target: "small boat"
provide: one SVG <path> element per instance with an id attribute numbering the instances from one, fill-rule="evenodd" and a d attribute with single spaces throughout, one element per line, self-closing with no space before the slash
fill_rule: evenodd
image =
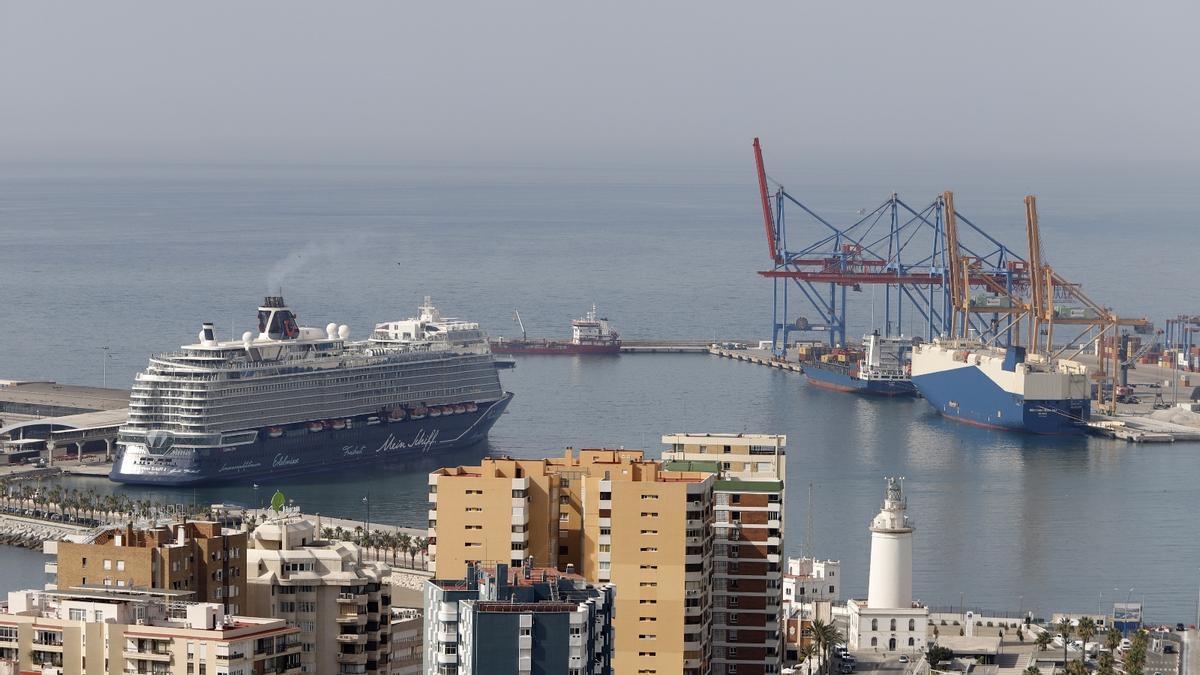
<path id="1" fill-rule="evenodd" d="M 455 414 L 463 414 L 467 411 L 466 406 L 462 404 L 454 405 L 454 410 Z"/>
<path id="2" fill-rule="evenodd" d="M 425 407 L 417 407 L 411 412 L 410 419 L 415 420 L 424 419 L 430 411 Z"/>
<path id="3" fill-rule="evenodd" d="M 435 406 L 429 409 L 428 413 L 430 418 L 434 418 L 442 416 L 442 411 L 440 407 Z"/>
<path id="4" fill-rule="evenodd" d="M 331 422 L 331 425 L 334 430 L 341 430 L 346 428 L 346 423 L 344 419 L 336 419 Z"/>
<path id="5" fill-rule="evenodd" d="M 320 432 L 324 430 L 324 426 L 320 421 L 315 421 L 308 424 L 308 430 L 313 433 Z"/>
<path id="6" fill-rule="evenodd" d="M 477 411 L 479 406 L 474 402 L 470 402 L 466 404 L 466 411 L 469 413 L 473 413 Z"/>
<path id="7" fill-rule="evenodd" d="M 406 415 L 406 411 L 402 408 L 393 408 L 388 411 L 388 422 L 395 422 L 402 421 Z"/>
<path id="8" fill-rule="evenodd" d="M 273 426 L 268 428 L 268 436 L 271 438 L 278 438 L 282 436 L 284 432 L 282 428 L 277 426 Z"/>

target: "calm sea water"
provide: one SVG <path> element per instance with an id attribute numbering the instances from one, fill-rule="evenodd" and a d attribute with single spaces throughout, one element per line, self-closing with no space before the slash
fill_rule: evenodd
<path id="1" fill-rule="evenodd" d="M 531 335 L 565 335 L 568 321 L 595 300 L 626 337 L 764 338 L 770 321 L 770 284 L 753 274 L 765 261 L 752 174 L 741 167 L 715 169 L 318 167 L 0 167 L 0 283 L 8 327 L 0 333 L 0 377 L 50 378 L 68 382 L 127 386 L 150 353 L 190 342 L 206 319 L 232 335 L 249 329 L 261 294 L 280 287 L 308 325 L 345 322 L 361 337 L 373 322 L 411 315 L 423 294 L 431 294 L 444 312 L 479 320 L 494 334 L 513 334 L 512 311 L 519 308 Z M 419 526 L 426 519 L 425 473 L 438 465 L 476 462 L 485 452 L 537 458 L 573 447 L 644 447 L 657 455 L 661 433 L 683 431 L 756 431 L 788 434 L 788 548 L 795 555 L 804 543 L 808 491 L 814 506 L 811 552 L 843 561 L 848 592 L 865 593 L 869 539 L 866 526 L 881 501 L 884 475 L 907 475 L 911 512 L 917 520 L 915 591 L 931 605 L 967 604 L 997 609 L 1090 610 L 1133 595 L 1153 617 L 1184 621 L 1195 614 L 1200 538 L 1187 509 L 1200 468 L 1200 445 L 1136 446 L 1095 439 L 1047 439 L 968 428 L 941 420 L 921 401 L 875 401 L 810 389 L 794 374 L 697 355 L 628 356 L 611 358 L 528 357 L 501 377 L 517 397 L 485 447 L 441 458 L 314 479 L 153 493 L 163 500 L 256 504 L 279 487 L 306 510 L 362 518 L 368 493 L 372 521 Z M 1189 232 L 1186 193 L 1179 182 L 1136 182 L 1140 192 L 1118 196 L 1119 175 L 1052 180 L 1040 193 L 1047 258 L 1118 310 L 1159 318 L 1190 310 L 1187 248 L 1146 244 Z M 915 206 L 947 186 L 908 172 L 900 187 L 864 171 L 826 175 L 798 169 L 790 189 L 836 220 L 877 204 L 895 187 Z M 1015 246 L 1021 233 L 1023 180 L 957 176 L 959 209 Z M 24 564 L 37 554 L 3 550 L 0 568 Z M 74 485 L 142 493 L 98 479 L 74 479 Z M 1117 257 L 1143 271 L 1130 275 L 1096 262 Z M 870 327 L 869 298 L 865 296 L 853 330 Z M 31 583 L 5 575 L 0 590 Z"/>

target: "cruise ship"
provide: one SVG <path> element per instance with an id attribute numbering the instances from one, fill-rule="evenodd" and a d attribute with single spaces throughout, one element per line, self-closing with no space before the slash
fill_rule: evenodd
<path id="1" fill-rule="evenodd" d="M 912 356 L 912 383 L 938 412 L 950 419 L 985 427 L 1024 431 L 1041 434 L 1060 434 L 1083 433 L 1090 418 L 1090 383 L 1086 365 L 1063 359 L 1051 361 L 1036 355 L 1027 355 L 1023 347 L 996 348 L 971 340 L 936 341 L 915 346 Z"/>
<path id="2" fill-rule="evenodd" d="M 418 317 L 378 324 L 367 340 L 350 342 L 348 326 L 329 323 L 324 329 L 299 326 L 297 316 L 279 296 L 268 296 L 258 311 L 258 333 L 245 332 L 239 341 L 218 341 L 212 323 L 204 323 L 198 341 L 177 352 L 153 355 L 133 384 L 129 420 L 119 431 L 117 455 L 109 478 L 119 482 L 178 486 L 239 480 L 260 480 L 277 476 L 360 466 L 403 454 L 433 453 L 483 442 L 513 396 L 503 390 L 486 338 L 478 324 L 442 316 L 427 297 Z"/>

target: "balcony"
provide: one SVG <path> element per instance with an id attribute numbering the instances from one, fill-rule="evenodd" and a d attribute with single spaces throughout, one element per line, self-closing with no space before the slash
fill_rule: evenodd
<path id="1" fill-rule="evenodd" d="M 366 640 L 365 634 L 349 633 L 341 633 L 336 638 L 337 642 L 344 644 L 364 644 Z"/>
<path id="2" fill-rule="evenodd" d="M 163 663 L 169 663 L 172 657 L 170 653 L 160 653 L 145 651 L 123 651 L 123 657 L 127 660 L 140 660 Z"/>

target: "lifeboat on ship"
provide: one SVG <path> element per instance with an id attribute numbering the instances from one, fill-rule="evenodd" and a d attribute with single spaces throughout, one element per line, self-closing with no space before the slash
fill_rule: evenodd
<path id="1" fill-rule="evenodd" d="M 307 427 L 309 431 L 314 433 L 323 431 L 324 427 L 323 423 L 318 421 L 308 423 Z"/>
<path id="2" fill-rule="evenodd" d="M 466 407 L 466 412 L 473 413 L 477 411 L 478 407 L 475 402 L 468 402 L 465 407 Z"/>
<path id="3" fill-rule="evenodd" d="M 278 438 L 283 436 L 283 430 L 281 427 L 274 426 L 268 427 L 267 431 L 269 438 Z"/>
<path id="4" fill-rule="evenodd" d="M 429 408 L 428 414 L 430 418 L 440 417 L 442 414 L 442 408 L 434 406 L 436 407 Z"/>
<path id="5" fill-rule="evenodd" d="M 466 406 L 462 404 L 454 405 L 454 414 L 463 414 L 467 412 Z"/>
<path id="6" fill-rule="evenodd" d="M 397 407 L 389 410 L 388 413 L 388 422 L 398 422 L 403 420 L 406 416 L 406 411 L 402 408 Z"/>
<path id="7" fill-rule="evenodd" d="M 410 417 L 410 419 L 415 420 L 424 419 L 429 412 L 429 408 L 423 407 L 418 407 L 412 410 Z"/>
<path id="8" fill-rule="evenodd" d="M 337 430 L 342 430 L 346 428 L 346 421 L 343 419 L 336 419 L 331 422 L 332 429 Z"/>

